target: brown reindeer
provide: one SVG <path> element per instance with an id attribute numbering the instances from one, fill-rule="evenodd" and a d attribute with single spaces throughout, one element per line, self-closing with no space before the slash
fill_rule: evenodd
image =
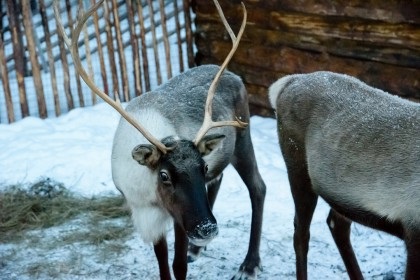
<path id="1" fill-rule="evenodd" d="M 258 170 L 250 136 L 248 100 L 246 90 L 240 78 L 232 73 L 224 70 L 238 46 L 246 24 L 246 11 L 243 4 L 244 18 L 237 38 L 227 23 L 217 2 L 215 4 L 233 42 L 233 47 L 221 67 L 210 65 L 193 68 L 173 78 L 153 91 L 144 94 L 131 100 L 124 111 L 120 103 L 114 101 L 96 87 L 83 68 L 77 53 L 77 39 L 86 20 L 100 5 L 101 1 L 84 14 L 73 31 L 73 40 L 67 38 L 60 23 L 61 32 L 73 58 L 77 71 L 94 92 L 116 109 L 122 116 L 114 137 L 112 153 L 112 173 L 115 184 L 125 197 L 132 213 L 132 220 L 144 241 L 153 243 L 155 252 L 159 265 L 161 279 L 171 279 L 171 273 L 169 268 L 166 236 L 169 226 L 173 224 L 175 232 L 175 255 L 173 263 L 173 272 L 176 279 L 185 279 L 187 272 L 187 250 L 190 242 L 190 260 L 195 259 L 205 245 L 209 243 L 218 233 L 217 224 L 211 210 L 219 189 L 224 168 L 230 163 L 235 167 L 249 190 L 252 206 L 251 236 L 247 255 L 234 279 L 249 279 L 254 277 L 260 267 L 259 248 L 260 244 L 263 209 L 266 188 Z M 59 23 L 57 7 L 57 1 L 55 7 L 56 18 Z"/>
<path id="2" fill-rule="evenodd" d="M 353 77 L 329 72 L 317 72 L 310 74 L 291 75 L 281 78 L 270 86 L 269 93 L 270 101 L 277 114 L 279 141 L 286 165 L 295 207 L 295 220 L 294 246 L 296 255 L 297 279 L 307 279 L 307 256 L 310 236 L 309 227 L 319 195 L 331 206 L 327 222 L 351 279 L 363 279 L 362 275 L 350 242 L 350 226 L 352 221 L 386 232 L 405 240 L 407 255 L 406 279 L 419 279 L 420 275 L 420 104 L 405 100 L 371 87 Z"/>

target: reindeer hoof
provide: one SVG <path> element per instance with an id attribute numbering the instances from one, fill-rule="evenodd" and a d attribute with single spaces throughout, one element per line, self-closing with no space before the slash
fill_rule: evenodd
<path id="1" fill-rule="evenodd" d="M 195 246 L 197 245 L 190 244 L 189 246 L 187 258 L 187 262 L 190 263 L 191 263 L 197 260 L 199 257 L 202 251 L 205 250 L 205 247 Z"/>
<path id="2" fill-rule="evenodd" d="M 237 275 L 233 276 L 231 280 L 253 280 L 257 279 L 257 274 L 262 271 L 262 267 L 260 261 L 256 262 L 246 261 L 246 259 L 242 265 L 241 264 L 239 271 L 235 274 Z"/>

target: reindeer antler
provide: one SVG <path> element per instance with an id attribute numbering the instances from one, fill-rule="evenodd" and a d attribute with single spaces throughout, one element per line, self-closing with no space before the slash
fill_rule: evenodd
<path id="1" fill-rule="evenodd" d="M 164 155 L 171 149 L 167 147 L 157 139 L 149 132 L 135 119 L 128 112 L 123 109 L 119 100 L 115 101 L 112 99 L 96 86 L 92 80 L 83 68 L 78 53 L 78 48 L 77 44 L 80 33 L 86 21 L 99 7 L 104 2 L 101 0 L 94 4 L 86 13 L 78 15 L 78 21 L 76 26 L 70 39 L 66 34 L 61 20 L 59 16 L 58 1 L 54 0 L 54 12 L 58 28 L 64 41 L 68 48 L 73 59 L 76 70 L 91 90 L 120 113 L 122 117 L 128 121 L 132 125 L 152 144 L 156 146 Z"/>
<path id="2" fill-rule="evenodd" d="M 215 5 L 223 23 L 231 38 L 233 44 L 232 48 L 216 75 L 209 88 L 205 108 L 204 119 L 203 123 L 194 140 L 195 145 L 198 145 L 199 142 L 210 129 L 213 128 L 223 126 L 233 126 L 241 128 L 245 128 L 248 124 L 239 120 L 237 117 L 235 121 L 222 121 L 214 122 L 212 119 L 212 106 L 213 100 L 218 83 L 223 72 L 227 66 L 236 50 L 239 45 L 240 40 L 242 36 L 246 25 L 247 17 L 247 12 L 245 6 L 243 2 L 241 3 L 244 15 L 240 29 L 236 37 L 234 33 L 229 25 L 217 0 L 214 0 Z"/>

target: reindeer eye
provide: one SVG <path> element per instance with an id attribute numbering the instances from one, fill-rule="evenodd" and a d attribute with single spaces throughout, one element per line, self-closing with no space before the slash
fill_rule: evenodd
<path id="1" fill-rule="evenodd" d="M 205 164 L 204 169 L 204 170 L 205 175 L 208 171 L 208 166 L 209 165 Z"/>
<path id="2" fill-rule="evenodd" d="M 159 173 L 159 175 L 162 181 L 162 182 L 166 183 L 164 182 L 168 182 L 170 181 L 170 177 L 169 176 L 166 172 L 162 171 Z"/>

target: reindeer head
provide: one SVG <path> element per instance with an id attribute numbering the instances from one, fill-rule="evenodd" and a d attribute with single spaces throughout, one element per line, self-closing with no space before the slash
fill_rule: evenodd
<path id="1" fill-rule="evenodd" d="M 177 223 L 183 227 L 188 237 L 193 244 L 203 246 L 218 234 L 218 230 L 216 220 L 211 211 L 207 198 L 205 184 L 205 176 L 209 168 L 202 158 L 203 155 L 207 155 L 219 145 L 224 136 L 219 134 L 215 134 L 204 137 L 197 147 L 192 141 L 175 139 L 174 137 L 168 137 L 162 140 L 163 144 L 171 149 L 168 153 L 164 154 L 152 144 L 144 144 L 136 146 L 132 152 L 133 159 L 152 170 L 157 174 L 157 189 L 158 195 L 163 206 L 172 216 Z"/>

